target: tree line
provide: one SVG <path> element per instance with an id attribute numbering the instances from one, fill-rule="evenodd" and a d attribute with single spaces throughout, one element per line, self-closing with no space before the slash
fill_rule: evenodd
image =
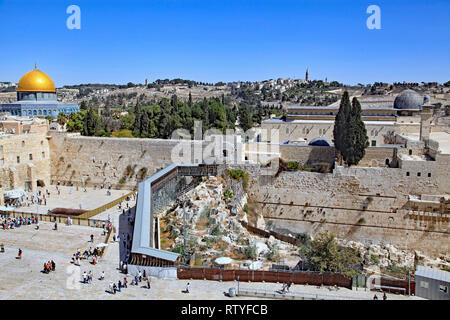
<path id="1" fill-rule="evenodd" d="M 229 103 L 224 97 L 207 99 L 194 103 L 190 94 L 187 101 L 180 101 L 175 94 L 170 99 L 162 98 L 158 103 L 151 105 L 143 105 L 139 103 L 125 112 L 120 108 L 112 108 L 107 106 L 101 109 L 91 106 L 83 105 L 80 112 L 68 115 L 60 114 L 57 121 L 62 125 L 66 124 L 67 132 L 79 132 L 83 135 L 90 136 L 106 136 L 152 138 L 171 138 L 173 132 L 177 129 L 184 129 L 193 134 L 195 121 L 202 121 L 203 131 L 214 128 L 224 132 L 228 129 L 235 129 L 236 125 L 245 131 L 260 123 L 272 113 L 279 115 L 281 110 L 275 110 L 267 106 L 257 108 L 249 105 L 244 102 L 238 105 Z"/>

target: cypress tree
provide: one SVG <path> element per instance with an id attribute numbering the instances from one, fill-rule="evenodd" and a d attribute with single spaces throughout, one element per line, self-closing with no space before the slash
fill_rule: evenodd
<path id="1" fill-rule="evenodd" d="M 135 107 L 134 113 L 135 113 L 134 131 L 133 132 L 134 136 L 136 136 L 140 137 L 142 133 L 142 122 L 141 124 L 143 113 L 142 115 L 142 110 L 141 106 L 137 103 Z"/>
<path id="2" fill-rule="evenodd" d="M 365 154 L 365 149 L 369 146 L 369 141 L 367 135 L 367 131 L 361 117 L 361 106 L 356 97 L 352 101 L 352 106 L 350 115 L 349 128 L 349 148 L 344 156 L 344 160 L 346 161 L 349 166 L 358 164 Z"/>
<path id="3" fill-rule="evenodd" d="M 346 90 L 342 97 L 339 110 L 336 116 L 334 125 L 333 134 L 334 138 L 333 141 L 336 149 L 343 155 L 345 154 L 348 147 L 349 122 L 350 118 L 351 105 L 348 92 Z"/>
<path id="4" fill-rule="evenodd" d="M 101 123 L 100 118 L 95 112 L 92 107 L 90 107 L 84 119 L 83 128 L 83 135 L 91 136 L 96 135 L 98 131 L 100 128 Z"/>
<path id="5" fill-rule="evenodd" d="M 192 108 L 193 103 L 192 98 L 191 92 L 189 92 L 188 104 L 189 108 Z"/>

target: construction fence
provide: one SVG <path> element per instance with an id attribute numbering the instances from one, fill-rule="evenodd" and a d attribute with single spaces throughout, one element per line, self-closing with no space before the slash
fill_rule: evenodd
<path id="1" fill-rule="evenodd" d="M 178 279 L 191 279 L 204 280 L 227 281 L 258 282 L 284 283 L 291 282 L 294 284 L 324 286 L 335 286 L 352 289 L 352 279 L 348 278 L 342 274 L 330 273 L 300 272 L 284 271 L 249 270 L 212 268 L 195 268 L 178 268 L 177 273 Z"/>

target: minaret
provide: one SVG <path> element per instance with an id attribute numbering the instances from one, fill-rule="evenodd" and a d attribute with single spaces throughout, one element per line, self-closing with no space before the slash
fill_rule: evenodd
<path id="1" fill-rule="evenodd" d="M 309 71 L 307 67 L 305 78 L 305 81 L 308 82 L 309 82 Z"/>
<path id="2" fill-rule="evenodd" d="M 420 140 L 423 141 L 427 141 L 430 139 L 431 127 L 431 123 L 433 114 L 433 110 L 436 106 L 429 104 L 430 100 L 429 96 L 425 96 L 424 99 L 423 104 L 421 107 L 420 118 L 421 116 L 420 127 Z"/>

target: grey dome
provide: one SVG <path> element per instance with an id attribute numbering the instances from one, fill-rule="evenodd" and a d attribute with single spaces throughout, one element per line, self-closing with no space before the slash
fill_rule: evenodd
<path id="1" fill-rule="evenodd" d="M 420 110 L 423 103 L 423 98 L 420 94 L 413 90 L 409 89 L 402 91 L 395 99 L 394 104 L 394 108 L 397 109 L 416 109 Z"/>
<path id="2" fill-rule="evenodd" d="M 332 144 L 325 138 L 321 137 L 317 137 L 310 141 L 308 145 L 313 146 L 331 146 Z"/>

